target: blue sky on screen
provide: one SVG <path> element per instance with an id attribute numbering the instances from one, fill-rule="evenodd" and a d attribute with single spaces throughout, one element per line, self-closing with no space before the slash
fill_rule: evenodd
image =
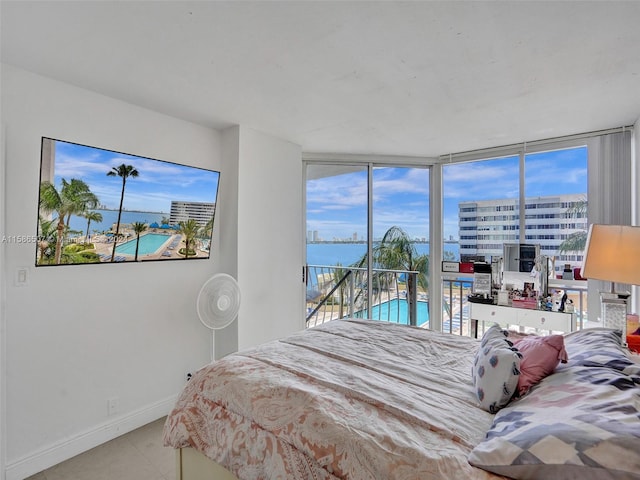
<path id="1" fill-rule="evenodd" d="M 110 209 L 118 209 L 122 185 L 121 177 L 106 176 L 112 168 L 123 164 L 135 166 L 139 173 L 138 178 L 127 178 L 124 201 L 124 209 L 133 210 L 169 213 L 172 201 L 215 202 L 220 173 L 193 167 L 185 166 L 174 163 L 114 152 L 97 148 L 64 142 L 56 140 L 55 177 L 55 186 L 60 188 L 62 179 L 70 180 L 74 178 L 81 180 L 88 184 L 92 192 L 98 196 L 100 203 Z"/>
<path id="2" fill-rule="evenodd" d="M 307 230 L 317 230 L 320 239 L 327 240 L 351 238 L 355 232 L 360 240 L 366 238 L 367 208 L 367 180 L 366 169 L 307 181 Z M 407 168 L 375 168 L 373 192 L 374 210 L 374 238 L 379 238 L 390 226 L 399 225 L 413 238 L 428 238 L 429 208 L 429 174 L 427 169 Z M 444 219 L 444 239 L 458 239 L 458 206 L 460 202 L 512 198 L 518 198 L 519 184 L 518 176 L 519 160 L 517 156 L 482 161 L 447 165 L 443 167 Z M 531 154 L 526 155 L 525 189 L 527 198 L 552 195 L 577 193 L 587 195 L 587 147 L 576 148 Z"/>

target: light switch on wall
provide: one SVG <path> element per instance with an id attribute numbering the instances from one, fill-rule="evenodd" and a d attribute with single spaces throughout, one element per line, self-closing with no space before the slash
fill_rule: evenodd
<path id="1" fill-rule="evenodd" d="M 28 285 L 29 281 L 29 268 L 27 267 L 19 267 L 16 269 L 15 276 L 15 286 L 24 286 Z"/>

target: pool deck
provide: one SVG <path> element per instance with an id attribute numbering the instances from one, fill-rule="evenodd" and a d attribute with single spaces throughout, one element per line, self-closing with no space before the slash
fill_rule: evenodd
<path id="1" fill-rule="evenodd" d="M 182 245 L 183 237 L 181 234 L 176 234 L 167 236 L 167 240 L 152 254 L 138 255 L 138 261 L 162 260 L 177 259 L 185 259 L 178 252 Z M 103 256 L 108 256 L 109 260 L 103 260 L 103 263 L 110 263 L 110 259 L 113 249 L 113 243 L 109 238 L 102 235 L 96 235 L 90 240 L 94 245 L 96 254 Z M 135 255 L 120 253 L 116 251 L 116 257 L 124 257 L 124 262 L 134 262 Z M 129 241 L 135 241 L 135 236 L 121 240 L 118 245 L 123 244 Z M 199 250 L 198 249 L 196 257 L 206 257 L 208 254 Z M 174 240 L 177 244 L 174 249 L 169 248 Z M 147 233 L 159 233 L 151 231 Z"/>

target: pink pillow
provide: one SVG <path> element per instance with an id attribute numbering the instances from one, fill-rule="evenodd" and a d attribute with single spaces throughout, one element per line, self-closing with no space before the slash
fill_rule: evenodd
<path id="1" fill-rule="evenodd" d="M 531 336 L 523 338 L 514 342 L 514 344 L 522 355 L 520 367 L 520 374 L 518 382 L 518 394 L 521 396 L 527 393 L 529 389 L 554 371 L 559 362 L 566 363 L 568 359 L 566 351 L 564 347 L 564 339 L 562 335 L 551 335 L 549 336 Z"/>

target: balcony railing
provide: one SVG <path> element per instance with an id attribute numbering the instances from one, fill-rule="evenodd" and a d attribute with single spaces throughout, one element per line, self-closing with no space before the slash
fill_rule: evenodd
<path id="1" fill-rule="evenodd" d="M 307 295 L 307 305 L 306 326 L 311 327 L 334 319 L 347 318 L 368 318 L 429 328 L 428 291 L 417 288 L 410 292 L 407 287 L 409 275 L 416 276 L 419 272 L 395 270 L 374 269 L 371 281 L 371 309 L 367 301 L 368 291 L 367 268 L 334 266 L 308 265 L 306 269 Z M 443 278 L 443 299 L 442 332 L 468 336 L 472 334 L 468 298 L 473 286 L 473 276 L 456 278 Z M 562 288 L 573 302 L 578 329 L 598 325 L 593 321 L 588 321 L 587 306 L 587 285 L 559 280 L 552 280 L 549 285 L 549 289 Z M 409 308 L 409 304 L 415 305 L 415 308 Z"/>
<path id="2" fill-rule="evenodd" d="M 453 333 L 461 335 L 471 336 L 471 325 L 469 313 L 469 308 L 468 295 L 472 292 L 473 283 L 472 279 L 443 279 L 443 314 L 442 331 L 448 333 Z"/>
<path id="3" fill-rule="evenodd" d="M 307 312 L 306 321 L 308 328 L 331 320 L 343 318 L 367 318 L 388 321 L 410 325 L 426 326 L 428 322 L 428 312 L 426 292 L 416 288 L 408 289 L 409 284 L 415 285 L 418 272 L 412 271 L 377 269 L 372 269 L 371 286 L 371 305 L 368 301 L 369 281 L 367 268 L 313 265 L 307 265 L 306 270 L 307 290 L 306 288 Z M 411 309 L 409 305 L 416 305 Z M 413 281 L 408 280 L 413 276 Z"/>

